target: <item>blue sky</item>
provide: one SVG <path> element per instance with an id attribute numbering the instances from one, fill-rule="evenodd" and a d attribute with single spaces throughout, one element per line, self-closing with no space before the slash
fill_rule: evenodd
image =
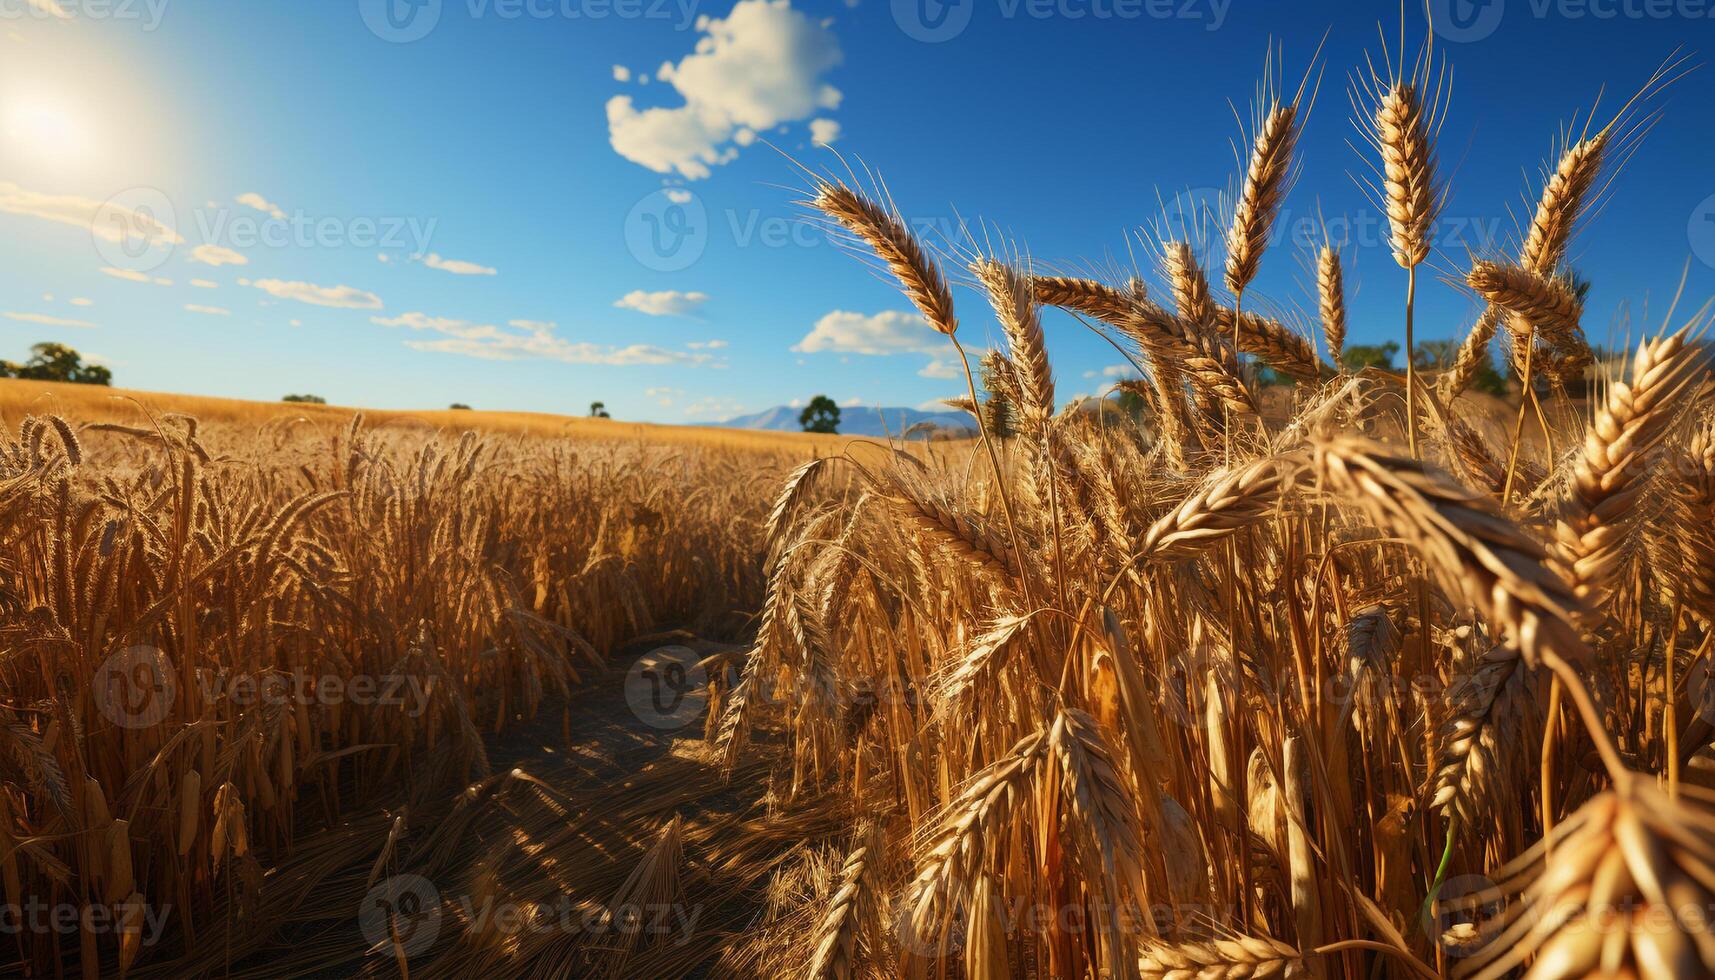
<path id="1" fill-rule="evenodd" d="M 1370 165 L 1355 150 L 1347 77 L 1399 24 L 1391 5 L 1208 0 L 664 0 L 397 0 L 390 20 L 381 0 L 0 0 L 0 357 L 19 359 L 36 340 L 63 341 L 109 362 L 121 386 L 262 399 L 310 391 L 342 404 L 434 409 L 458 400 L 481 408 L 581 413 L 598 398 L 619 418 L 702 422 L 827 393 L 841 402 L 914 406 L 960 391 L 940 348 L 892 287 L 804 222 L 795 160 L 824 169 L 869 164 L 933 244 L 963 221 L 1029 253 L 1037 269 L 1122 275 L 1148 255 L 1138 236 L 1178 200 L 1212 201 L 1237 171 L 1233 148 L 1272 38 L 1294 83 L 1326 30 L 1321 90 L 1301 145 L 1302 169 L 1248 305 L 1295 316 L 1312 309 L 1305 261 L 1317 215 L 1353 233 L 1346 251 L 1354 343 L 1399 338 L 1403 277 L 1353 176 Z M 1678 47 L 1700 65 L 1715 42 L 1715 3 L 1708 0 L 1434 0 L 1454 97 L 1439 143 L 1440 174 L 1450 189 L 1434 276 L 1419 291 L 1419 337 L 1462 335 L 1476 304 L 1448 278 L 1472 255 L 1509 254 L 1562 126 L 1595 103 L 1601 123 Z M 1715 71 L 1702 67 L 1642 106 L 1663 113 L 1574 244 L 1573 262 L 1594 283 L 1585 328 L 1603 341 L 1630 308 L 1633 325 L 1657 324 L 1688 260 L 1693 304 L 1715 293 Z M 1068 317 L 1048 314 L 1049 341 L 1063 396 L 1100 392 L 1117 356 Z M 983 298 L 961 287 L 962 335 L 975 348 L 995 335 Z M 1408 14 L 1408 44 L 1423 37 L 1422 15 Z"/>

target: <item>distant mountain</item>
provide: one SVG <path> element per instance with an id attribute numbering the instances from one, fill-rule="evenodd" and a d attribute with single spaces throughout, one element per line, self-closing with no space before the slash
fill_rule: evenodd
<path id="1" fill-rule="evenodd" d="M 929 412 L 911 408 L 859 406 L 841 408 L 839 434 L 880 437 L 887 435 L 898 436 L 913 425 L 926 422 L 942 428 L 975 430 L 971 418 L 963 413 L 948 411 Z M 799 416 L 801 410 L 784 405 L 763 411 L 709 424 L 719 427 L 776 431 L 802 431 Z"/>

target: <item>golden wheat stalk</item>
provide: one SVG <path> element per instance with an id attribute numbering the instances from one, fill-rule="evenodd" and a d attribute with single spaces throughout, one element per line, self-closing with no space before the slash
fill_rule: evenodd
<path id="1" fill-rule="evenodd" d="M 1207 941 L 1150 945 L 1139 958 L 1138 967 L 1142 980 L 1258 980 L 1275 977 L 1290 980 L 1305 976 L 1306 962 L 1302 954 L 1288 945 L 1269 938 L 1240 936 Z"/>
<path id="2" fill-rule="evenodd" d="M 1038 426 L 1054 415 L 1056 406 L 1052 373 L 1049 365 L 1043 333 L 1029 276 L 1010 265 L 991 259 L 983 259 L 973 263 L 971 269 L 985 288 L 1009 342 L 1010 353 L 1024 398 L 1023 405 L 1028 419 Z"/>
<path id="3" fill-rule="evenodd" d="M 885 263 L 900 283 L 906 294 L 934 329 L 948 336 L 954 336 L 958 325 L 950 292 L 938 266 L 896 213 L 839 182 L 818 180 L 811 204 L 838 222 L 848 231 L 869 246 Z"/>
<path id="4" fill-rule="evenodd" d="M 1258 356 L 1272 367 L 1297 380 L 1313 383 L 1321 377 L 1323 368 L 1310 341 L 1278 320 L 1245 311 L 1237 315 L 1240 352 Z M 1235 311 L 1230 307 L 1218 306 L 1216 312 L 1216 326 L 1222 337 L 1231 336 L 1234 331 Z"/>
<path id="5" fill-rule="evenodd" d="M 1362 508 L 1377 526 L 1413 544 L 1443 588 L 1477 608 L 1535 666 L 1549 653 L 1573 665 L 1587 661 L 1590 653 L 1572 621 L 1584 609 L 1581 600 L 1551 566 L 1545 549 L 1486 500 L 1421 464 L 1389 455 L 1380 445 L 1347 437 L 1316 442 L 1314 453 L 1316 471 L 1327 489 Z"/>
<path id="6" fill-rule="evenodd" d="M 1161 561 L 1179 560 L 1197 555 L 1215 543 L 1265 519 L 1275 510 L 1296 457 L 1282 455 L 1230 466 L 1213 474 L 1211 479 L 1151 525 L 1145 533 L 1137 554 L 1140 560 Z"/>
<path id="7" fill-rule="evenodd" d="M 1318 251 L 1317 278 L 1319 310 L 1324 337 L 1331 361 L 1338 367 L 1342 363 L 1347 324 L 1343 274 L 1339 251 L 1327 243 Z"/>
<path id="8" fill-rule="evenodd" d="M 1564 362 L 1561 370 L 1580 371 L 1594 359 L 1581 330 L 1582 303 L 1572 289 L 1563 283 L 1508 264 L 1477 260 L 1467 276 L 1467 283 L 1493 305 L 1503 308 L 1533 328 L 1515 332 L 1519 337 L 1533 333 L 1538 339 L 1557 353 Z"/>
<path id="9" fill-rule="evenodd" d="M 1292 154 L 1297 135 L 1297 106 L 1276 104 L 1266 115 L 1256 133 L 1245 178 L 1235 206 L 1227 238 L 1227 255 L 1223 279 L 1229 291 L 1240 296 L 1257 273 L 1273 221 L 1278 211 L 1292 163 Z"/>
<path id="10" fill-rule="evenodd" d="M 1653 468 L 1660 464 L 1657 451 L 1682 416 L 1683 396 L 1709 379 L 1709 365 L 1704 350 L 1690 344 L 1686 329 L 1674 334 L 1642 342 L 1634 358 L 1629 382 L 1616 381 L 1610 386 L 1606 400 L 1587 431 L 1581 453 L 1573 465 L 1571 490 L 1563 503 L 1555 529 L 1555 539 L 1573 591 L 1583 602 L 1598 606 L 1632 551 L 1625 532 L 1628 520 L 1638 517 L 1634 506 L 1649 486 Z"/>

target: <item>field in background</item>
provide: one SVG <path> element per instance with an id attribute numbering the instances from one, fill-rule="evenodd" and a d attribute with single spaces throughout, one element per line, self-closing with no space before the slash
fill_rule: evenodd
<path id="1" fill-rule="evenodd" d="M 145 418 L 144 408 L 157 414 L 180 413 L 206 421 L 255 425 L 275 419 L 301 418 L 341 425 L 359 410 L 373 426 L 421 424 L 453 431 L 469 429 L 486 433 L 561 436 L 607 440 L 638 439 L 665 444 L 736 448 L 779 449 L 796 452 L 834 451 L 853 440 L 847 437 L 643 423 L 550 414 L 469 410 L 400 411 L 297 403 L 261 402 L 49 382 L 0 380 L 0 417 L 13 426 L 26 414 L 56 414 L 79 421 L 113 421 L 139 425 Z"/>

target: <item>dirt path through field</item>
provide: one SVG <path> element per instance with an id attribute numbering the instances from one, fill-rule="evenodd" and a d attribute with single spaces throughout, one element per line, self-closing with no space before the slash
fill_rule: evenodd
<path id="1" fill-rule="evenodd" d="M 770 747 L 755 748 L 726 781 L 703 734 L 704 707 L 692 694 L 699 660 L 740 649 L 684 636 L 664 635 L 627 644 L 606 677 L 590 678 L 564 709 L 545 709 L 537 720 L 486 740 L 492 776 L 467 788 L 358 819 L 307 838 L 247 896 L 240 880 L 230 905 L 214 910 L 192 956 L 154 965 L 141 976 L 224 975 L 263 978 L 321 976 L 666 977 L 711 975 L 724 948 L 756 917 L 768 879 L 783 862 L 839 830 L 841 823 L 823 807 L 770 816 L 763 807 Z"/>

